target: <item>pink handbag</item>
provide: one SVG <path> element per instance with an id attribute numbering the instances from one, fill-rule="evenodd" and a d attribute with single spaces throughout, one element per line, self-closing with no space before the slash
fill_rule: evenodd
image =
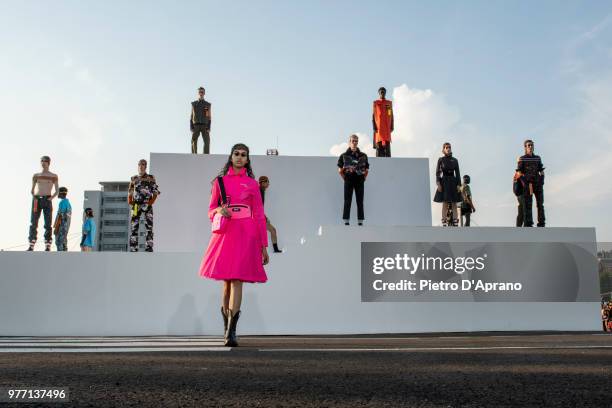
<path id="1" fill-rule="evenodd" d="M 216 213 L 213 217 L 211 229 L 213 233 L 217 233 L 220 234 L 224 232 L 227 226 L 229 219 L 220 214 L 221 213 Z M 227 206 L 227 198 L 222 177 L 220 175 L 217 179 L 221 193 L 222 199 L 220 204 L 223 206 Z"/>
<path id="2" fill-rule="evenodd" d="M 245 204 L 227 205 L 228 202 L 223 182 L 222 177 L 218 177 L 218 181 L 222 198 L 220 205 L 225 206 L 231 215 L 230 219 L 218 213 L 213 216 L 211 231 L 220 234 L 225 232 L 228 222 L 233 219 L 252 218 L 252 212 L 249 206 Z"/>
<path id="3" fill-rule="evenodd" d="M 224 232 L 227 224 L 228 220 L 227 218 L 218 213 L 216 213 L 213 218 L 212 225 L 212 232 L 220 234 Z"/>

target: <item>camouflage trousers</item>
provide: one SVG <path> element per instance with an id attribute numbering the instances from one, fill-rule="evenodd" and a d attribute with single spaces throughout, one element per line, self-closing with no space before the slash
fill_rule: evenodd
<path id="1" fill-rule="evenodd" d="M 130 248 L 130 252 L 138 252 L 138 245 L 139 229 L 142 216 L 144 215 L 145 219 L 146 239 L 146 252 L 153 252 L 154 237 L 153 232 L 153 207 L 146 204 L 135 204 L 131 206 L 131 221 L 130 225 L 131 231 L 129 243 Z"/>
<path id="2" fill-rule="evenodd" d="M 63 222 L 59 226 L 57 234 L 55 234 L 55 241 L 57 249 L 57 251 L 67 251 L 68 242 L 67 241 L 69 227 L 69 223 Z"/>

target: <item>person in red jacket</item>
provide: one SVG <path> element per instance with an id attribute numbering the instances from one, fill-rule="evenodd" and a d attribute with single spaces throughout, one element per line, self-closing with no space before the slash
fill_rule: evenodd
<path id="1" fill-rule="evenodd" d="M 385 99 L 386 93 L 386 89 L 382 87 L 378 89 L 379 99 L 373 102 L 373 114 L 372 119 L 374 134 L 374 149 L 376 149 L 376 157 L 391 157 L 391 134 L 394 129 L 394 123 L 392 103 L 391 101 Z"/>

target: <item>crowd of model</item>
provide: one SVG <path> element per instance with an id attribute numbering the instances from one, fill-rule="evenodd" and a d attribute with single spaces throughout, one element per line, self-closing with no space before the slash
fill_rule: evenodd
<path id="1" fill-rule="evenodd" d="M 265 191 L 269 186 L 269 178 L 263 175 L 256 181 L 251 165 L 249 149 L 245 144 L 237 144 L 232 147 L 225 165 L 213 180 L 208 215 L 212 225 L 211 237 L 199 268 L 199 275 L 204 278 L 222 281 L 221 311 L 224 327 L 225 346 L 237 347 L 236 328 L 241 312 L 243 283 L 267 282 L 267 276 L 264 267 L 269 261 L 267 235 L 271 232 L 275 252 L 280 252 L 276 242 L 276 232 L 264 210 Z M 32 208 L 28 250 L 33 251 L 37 237 L 37 227 L 40 215 L 44 214 L 45 236 L 45 250 L 49 252 L 51 245 L 52 200 L 58 195 L 61 200 L 53 228 L 58 251 L 66 251 L 71 218 L 71 206 L 67 197 L 68 189 L 59 185 L 58 176 L 49 170 L 50 158 L 44 155 L 41 159 L 42 172 L 34 174 L 32 185 Z M 470 178 L 466 174 L 461 178 L 458 159 L 453 157 L 451 143 L 444 143 L 435 171 L 436 183 L 434 201 L 442 204 L 442 225 L 454 226 L 458 224 L 457 203 L 461 203 L 462 225 L 470 226 L 470 215 L 475 209 L 469 186 Z M 544 227 L 543 191 L 544 175 L 541 159 L 534 153 L 534 142 L 528 139 L 524 144 L 525 154 L 519 158 L 513 185 L 519 204 L 517 226 L 532 226 L 532 196 L 535 195 L 538 209 L 538 226 Z M 146 240 L 146 251 L 152 252 L 154 244 L 153 227 L 153 206 L 160 192 L 155 177 L 147 172 L 147 162 L 143 159 L 138 162 L 138 174 L 133 176 L 130 181 L 127 200 L 131 210 L 129 247 L 132 252 L 138 251 L 138 236 L 141 219 L 145 218 Z M 358 149 L 358 135 L 350 135 L 348 149 L 337 159 L 338 172 L 344 183 L 344 203 L 342 216 L 345 225 L 349 225 L 353 191 L 356 197 L 358 225 L 362 225 L 365 218 L 363 203 L 365 182 L 369 172 L 368 156 Z M 373 104 L 373 144 L 377 157 L 391 157 L 392 134 L 394 127 L 392 102 L 386 99 L 386 88 L 379 88 L 379 98 Z M 203 138 L 205 155 L 210 152 L 211 104 L 204 99 L 205 90 L 200 86 L 197 100 L 192 103 L 190 119 L 192 153 L 196 154 L 199 137 Z M 95 244 L 95 225 L 92 208 L 85 208 L 81 244 L 82 251 L 91 251 Z"/>
<path id="2" fill-rule="evenodd" d="M 33 175 L 32 190 L 32 207 L 28 250 L 33 251 L 37 238 L 37 228 L 40 216 L 44 214 L 44 229 L 45 250 L 50 251 L 53 234 L 58 251 L 66 251 L 71 218 L 71 206 L 67 197 L 68 188 L 58 186 L 58 176 L 49 171 L 50 158 L 44 155 L 41 159 L 42 172 Z M 453 156 L 451 143 L 443 143 L 442 155 L 438 160 L 435 171 L 436 187 L 433 200 L 441 204 L 442 226 L 471 226 L 471 213 L 476 211 L 470 188 L 470 175 L 461 177 L 457 158 Z M 545 223 L 543 186 L 544 182 L 544 168 L 540 157 L 534 154 L 534 142 L 527 139 L 524 143 L 524 155 L 519 157 L 513 181 L 513 189 L 518 201 L 518 212 L 515 226 L 533 227 L 532 204 L 535 195 L 537 210 L 537 226 L 544 227 Z M 153 231 L 153 205 L 160 193 L 154 176 L 147 173 L 147 162 L 143 159 L 138 162 L 138 174 L 131 178 L 128 193 L 128 203 L 131 210 L 129 248 L 132 252 L 138 251 L 138 233 L 143 217 L 146 233 L 145 251 L 153 251 L 154 242 Z M 363 224 L 365 218 L 364 203 L 364 185 L 369 173 L 368 156 L 358 148 L 358 135 L 350 135 L 348 149 L 338 157 L 338 172 L 344 183 L 344 201 L 342 211 L 342 218 L 346 226 L 350 224 L 350 213 L 354 193 L 356 201 L 358 226 Z M 373 128 L 373 146 L 377 157 L 391 157 L 392 134 L 394 130 L 394 119 L 392 102 L 386 99 L 386 89 L 382 87 L 378 90 L 379 98 L 373 102 L 372 122 Z M 205 88 L 199 87 L 197 99 L 191 103 L 190 126 L 191 134 L 191 152 L 196 154 L 198 150 L 198 140 L 202 136 L 204 155 L 210 152 L 210 133 L 212 120 L 211 103 L 205 100 Z M 85 208 L 83 216 L 81 247 L 83 251 L 91 251 L 95 245 L 96 229 L 92 208 Z M 271 234 L 275 252 L 279 252 L 276 229 L 267 217 L 266 227 Z M 269 177 L 261 176 L 258 180 L 262 197 L 269 186 Z M 52 227 L 52 200 L 56 197 L 60 198 L 57 214 Z"/>

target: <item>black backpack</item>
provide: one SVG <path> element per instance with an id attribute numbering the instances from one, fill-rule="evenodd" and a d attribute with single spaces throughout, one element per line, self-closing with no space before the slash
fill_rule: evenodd
<path id="1" fill-rule="evenodd" d="M 515 178 L 513 180 L 513 191 L 516 197 L 521 196 L 522 196 L 524 192 L 524 178 L 522 175 L 521 177 Z"/>

